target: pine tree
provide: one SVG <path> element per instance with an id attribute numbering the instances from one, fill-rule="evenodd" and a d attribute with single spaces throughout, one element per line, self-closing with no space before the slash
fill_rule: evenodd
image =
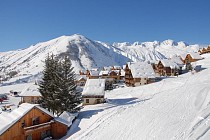
<path id="1" fill-rule="evenodd" d="M 55 83 L 55 80 L 56 82 L 58 78 L 57 73 L 58 65 L 58 61 L 55 59 L 53 54 L 50 56 L 48 55 L 45 61 L 45 65 L 43 73 L 43 78 L 39 85 L 39 90 L 42 96 L 41 100 L 40 101 L 40 105 L 45 108 L 52 112 L 54 115 L 57 112 L 58 108 L 57 98 L 58 94 L 58 87 Z"/>
<path id="2" fill-rule="evenodd" d="M 59 97 L 62 102 L 61 103 L 60 108 L 61 114 L 63 111 L 74 112 L 78 112 L 81 108 L 80 103 L 81 105 L 82 99 L 81 93 L 76 90 L 77 86 L 75 83 L 75 73 L 74 73 L 72 65 L 70 60 L 65 54 L 64 59 L 64 60 L 59 63 L 60 70 L 59 73 L 59 81 L 57 82 L 59 85 Z"/>

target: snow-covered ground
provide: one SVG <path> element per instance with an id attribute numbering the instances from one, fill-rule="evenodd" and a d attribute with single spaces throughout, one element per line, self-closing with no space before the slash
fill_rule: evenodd
<path id="1" fill-rule="evenodd" d="M 203 70 L 195 74 L 189 73 L 175 77 L 165 78 L 159 82 L 148 85 L 137 87 L 125 87 L 106 92 L 106 97 L 109 103 L 94 105 L 89 105 L 84 107 L 68 133 L 63 139 L 71 139 L 98 140 L 109 139 L 116 140 L 120 139 L 125 140 L 143 139 L 148 140 L 154 139 L 161 140 L 167 140 L 171 139 L 175 140 L 186 139 L 201 139 L 210 140 L 210 69 L 210 54 L 202 55 L 206 58 L 196 63 L 202 64 Z"/>

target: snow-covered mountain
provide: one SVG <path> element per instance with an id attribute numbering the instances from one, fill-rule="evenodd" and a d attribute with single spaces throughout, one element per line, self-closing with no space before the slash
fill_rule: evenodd
<path id="1" fill-rule="evenodd" d="M 76 34 L 71 36 L 62 36 L 51 40 L 46 42 L 42 42 L 31 46 L 25 49 L 13 51 L 5 52 L 0 52 L 0 71 L 7 71 L 5 72 L 13 71 L 17 71 L 21 74 L 30 74 L 34 75 L 38 73 L 43 70 L 44 63 L 43 63 L 47 55 L 52 53 L 58 57 L 62 59 L 63 54 L 67 53 L 70 57 L 76 73 L 81 69 L 89 69 L 99 67 L 114 65 L 122 65 L 129 61 L 137 61 L 156 60 L 168 57 L 190 51 L 197 51 L 200 45 L 189 45 L 184 42 L 176 42 L 172 40 L 168 40 L 161 42 L 156 41 L 152 42 L 147 42 L 139 43 L 141 42 L 136 42 L 132 44 L 127 42 L 123 43 L 115 43 L 112 45 L 98 41 L 94 41 L 87 38 L 81 35 Z"/>

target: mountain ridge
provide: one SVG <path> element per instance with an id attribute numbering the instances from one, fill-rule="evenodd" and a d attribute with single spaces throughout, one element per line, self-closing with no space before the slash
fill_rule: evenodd
<path id="1" fill-rule="evenodd" d="M 195 51 L 195 52 L 199 49 L 200 45 L 189 45 L 183 41 L 177 42 L 169 39 L 162 42 L 157 41 L 151 42 L 134 42 L 133 44 L 128 42 L 108 44 L 101 41 L 94 41 L 82 35 L 75 34 L 70 36 L 66 36 L 64 35 L 45 42 L 40 42 L 34 45 L 29 46 L 28 48 L 5 52 L 0 52 L 0 71 L 17 71 L 22 74 L 28 73 L 34 75 L 42 71 L 44 64 L 43 62 L 48 54 L 53 54 L 60 58 L 61 58 L 64 53 L 68 54 L 71 60 L 76 73 L 82 69 L 90 69 L 96 67 L 100 67 L 114 65 L 123 65 L 130 61 L 140 61 L 157 60 L 165 58 L 187 52 Z"/>

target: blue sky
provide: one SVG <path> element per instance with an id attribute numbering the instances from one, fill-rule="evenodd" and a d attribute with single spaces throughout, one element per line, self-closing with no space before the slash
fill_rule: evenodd
<path id="1" fill-rule="evenodd" d="M 203 44 L 210 44 L 210 0 L 32 0 L 0 0 L 0 52 L 5 51 L 19 49 L 29 47 L 30 45 L 45 41 L 64 35 L 71 35 L 77 33 L 81 34 L 91 39 L 98 40 L 110 43 L 116 42 L 153 41 L 155 40 L 162 41 L 166 39 L 172 39 L 176 41 L 185 41 L 192 44 L 196 43 Z"/>

